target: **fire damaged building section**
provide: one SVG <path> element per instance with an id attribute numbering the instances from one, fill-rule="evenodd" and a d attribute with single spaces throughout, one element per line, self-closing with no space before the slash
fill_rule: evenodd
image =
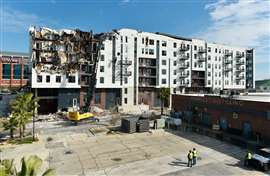
<path id="1" fill-rule="evenodd" d="M 99 41 L 94 36 L 92 32 L 85 32 L 77 29 L 73 30 L 64 29 L 62 30 L 55 30 L 43 27 L 43 28 L 32 27 L 29 29 L 30 41 L 30 45 L 32 65 L 32 71 L 31 86 L 32 88 L 40 98 L 40 103 L 45 104 L 49 107 L 57 107 L 55 108 L 41 108 L 39 113 L 47 113 L 54 112 L 58 110 L 70 108 L 70 107 L 83 109 L 87 111 L 89 107 L 94 90 L 96 79 L 96 69 L 98 58 L 98 53 Z"/>

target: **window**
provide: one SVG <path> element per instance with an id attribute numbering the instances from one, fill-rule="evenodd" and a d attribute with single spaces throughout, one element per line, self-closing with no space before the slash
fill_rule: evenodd
<path id="1" fill-rule="evenodd" d="M 219 49 L 219 53 L 221 53 L 221 49 Z"/>
<path id="2" fill-rule="evenodd" d="M 211 68 L 211 64 L 208 64 L 208 68 L 210 69 Z"/>
<path id="3" fill-rule="evenodd" d="M 208 47 L 208 52 L 211 52 L 211 47 Z"/>
<path id="4" fill-rule="evenodd" d="M 104 72 L 104 66 L 100 66 L 100 72 Z"/>
<path id="5" fill-rule="evenodd" d="M 101 44 L 101 50 L 104 50 L 105 49 L 105 45 L 103 44 Z"/>
<path id="6" fill-rule="evenodd" d="M 221 77 L 221 72 L 219 72 L 219 77 Z"/>
<path id="7" fill-rule="evenodd" d="M 142 38 L 142 44 L 144 44 L 144 38 Z"/>
<path id="8" fill-rule="evenodd" d="M 166 65 L 166 60 L 162 60 L 162 65 Z"/>
<path id="9" fill-rule="evenodd" d="M 9 64 L 4 64 L 2 65 L 3 69 L 2 67 L 3 71 L 2 69 L 2 76 L 3 74 L 2 78 L 5 79 L 10 79 L 11 71 L 11 65 Z"/>
<path id="10" fill-rule="evenodd" d="M 148 54 L 148 48 L 145 49 L 145 54 Z"/>
<path id="11" fill-rule="evenodd" d="M 95 103 L 98 104 L 102 101 L 101 100 L 100 93 L 99 92 L 95 92 L 94 96 L 95 94 Z"/>
<path id="12" fill-rule="evenodd" d="M 42 82 L 42 75 L 37 75 L 37 81 L 38 83 Z"/>
<path id="13" fill-rule="evenodd" d="M 75 76 L 68 76 L 68 82 L 73 83 L 75 83 Z"/>
<path id="14" fill-rule="evenodd" d="M 221 61 L 221 57 L 219 55 L 219 61 Z"/>
<path id="15" fill-rule="evenodd" d="M 101 59 L 99 60 L 104 61 L 104 55 L 101 55 Z"/>
<path id="16" fill-rule="evenodd" d="M 104 82 L 104 77 L 100 77 L 100 83 L 103 84 Z"/>
<path id="17" fill-rule="evenodd" d="M 177 70 L 174 70 L 174 74 L 175 76 L 177 72 L 175 71 Z"/>
<path id="18" fill-rule="evenodd" d="M 127 95 L 128 90 L 126 87 L 124 90 L 125 95 L 126 93 Z"/>
<path id="19" fill-rule="evenodd" d="M 173 65 L 176 66 L 177 64 L 176 60 L 175 62 L 174 60 Z"/>
<path id="20" fill-rule="evenodd" d="M 177 43 L 174 42 L 173 45 L 174 48 L 177 48 Z"/>
<path id="21" fill-rule="evenodd" d="M 211 60 L 211 56 L 209 54 L 208 56 L 208 60 Z"/>
<path id="22" fill-rule="evenodd" d="M 189 53 L 187 53 L 187 58 L 189 58 Z"/>
<path id="23" fill-rule="evenodd" d="M 197 50 L 197 46 L 195 44 L 194 46 L 194 50 Z"/>
<path id="24" fill-rule="evenodd" d="M 24 65 L 24 68 L 23 75 L 24 73 L 23 77 L 24 79 L 28 79 L 29 74 L 28 76 L 29 72 L 29 66 L 28 65 Z"/>
<path id="25" fill-rule="evenodd" d="M 176 79 L 174 79 L 173 82 L 173 84 L 176 84 Z"/>
<path id="26" fill-rule="evenodd" d="M 162 56 L 166 56 L 167 54 L 165 50 L 162 50 Z"/>
<path id="27" fill-rule="evenodd" d="M 166 41 L 162 41 L 162 46 L 164 47 L 168 46 L 167 45 Z"/>
<path id="28" fill-rule="evenodd" d="M 59 83 L 61 82 L 61 76 L 56 76 L 56 82 Z"/>
<path id="29" fill-rule="evenodd" d="M 166 73 L 166 69 L 162 69 L 162 74 L 165 75 Z"/>
<path id="30" fill-rule="evenodd" d="M 208 76 L 211 76 L 211 72 L 208 72 Z"/>
<path id="31" fill-rule="evenodd" d="M 215 56 L 215 61 L 217 61 L 217 56 Z"/>
<path id="32" fill-rule="evenodd" d="M 197 54 L 194 54 L 194 59 L 197 59 Z"/>
<path id="33" fill-rule="evenodd" d="M 144 48 L 142 48 L 142 54 L 144 54 Z"/>
<path id="34" fill-rule="evenodd" d="M 154 40 L 153 39 L 149 39 L 149 45 L 154 45 Z"/>
<path id="35" fill-rule="evenodd" d="M 162 79 L 162 84 L 166 84 L 166 79 Z"/>
<path id="36" fill-rule="evenodd" d="M 128 82 L 128 78 L 126 76 L 124 79 L 124 83 L 127 84 Z"/>
<path id="37" fill-rule="evenodd" d="M 195 61 L 194 66 L 195 67 L 197 67 L 197 63 Z"/>
<path id="38" fill-rule="evenodd" d="M 209 79 L 208 81 L 208 85 L 211 85 L 211 81 Z"/>
<path id="39" fill-rule="evenodd" d="M 221 81 L 219 79 L 219 85 L 221 85 Z"/>
<path id="40" fill-rule="evenodd" d="M 154 55 L 154 49 L 149 49 L 149 55 Z"/>
<path id="41" fill-rule="evenodd" d="M 13 67 L 13 79 L 21 79 L 21 65 L 17 64 L 14 64 Z"/>
<path id="42" fill-rule="evenodd" d="M 219 52 L 218 51 L 217 47 L 216 49 L 215 47 L 215 53 Z"/>
<path id="43" fill-rule="evenodd" d="M 128 37 L 126 35 L 125 40 L 125 42 L 128 43 Z"/>
<path id="44" fill-rule="evenodd" d="M 124 98 L 124 103 L 127 104 L 127 98 Z"/>
<path id="45" fill-rule="evenodd" d="M 178 56 L 177 55 L 177 52 L 173 52 L 174 57 Z"/>
<path id="46" fill-rule="evenodd" d="M 49 83 L 50 81 L 50 75 L 47 75 L 46 78 L 46 82 Z"/>

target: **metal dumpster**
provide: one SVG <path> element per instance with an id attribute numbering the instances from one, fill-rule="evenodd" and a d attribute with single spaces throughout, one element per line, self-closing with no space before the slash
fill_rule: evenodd
<path id="1" fill-rule="evenodd" d="M 149 124 L 149 119 L 147 118 L 141 117 L 138 119 L 137 126 L 137 132 L 148 132 L 149 130 L 150 122 Z"/>
<path id="2" fill-rule="evenodd" d="M 136 132 L 138 117 L 126 117 L 128 118 L 123 118 L 121 121 L 121 129 L 123 132 L 130 133 L 134 133 Z"/>

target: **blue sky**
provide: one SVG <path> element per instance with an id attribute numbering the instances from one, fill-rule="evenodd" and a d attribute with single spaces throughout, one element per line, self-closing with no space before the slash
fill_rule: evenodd
<path id="1" fill-rule="evenodd" d="M 95 32 L 102 32 L 124 27 L 129 28 L 133 28 L 151 32 L 165 32 L 182 36 L 199 38 L 237 46 L 254 47 L 256 50 L 256 79 L 270 78 L 270 65 L 269 42 L 270 41 L 269 26 L 270 6 L 269 1 L 259 0 L 213 0 L 209 1 L 205 0 L 146 0 L 137 1 L 133 0 L 95 0 L 91 1 L 81 0 L 8 0 L 0 0 L 1 9 L 0 46 L 0 50 L 28 52 L 29 44 L 28 34 L 27 30 L 30 25 L 45 26 L 53 28 L 79 28 L 86 31 L 91 29 Z"/>

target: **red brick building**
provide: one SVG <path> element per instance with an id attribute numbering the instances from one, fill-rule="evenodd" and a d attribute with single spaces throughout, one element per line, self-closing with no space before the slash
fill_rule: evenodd
<path id="1" fill-rule="evenodd" d="M 243 100 L 245 96 L 241 96 L 241 101 L 240 97 L 236 99 L 230 98 L 223 98 L 219 96 L 201 96 L 179 95 L 172 95 L 172 107 L 177 111 L 182 113 L 182 118 L 187 122 L 211 128 L 215 125 L 215 126 L 219 126 L 220 130 L 228 133 L 241 136 L 248 139 L 258 139 L 265 141 L 270 141 L 270 95 L 268 101 L 261 101 L 266 99 L 260 98 L 255 101 L 248 100 Z"/>
<path id="2" fill-rule="evenodd" d="M 0 89 L 9 89 L 14 90 L 24 87 L 27 83 L 29 76 L 29 71 L 28 54 L 24 53 L 6 52 L 0 52 Z"/>

